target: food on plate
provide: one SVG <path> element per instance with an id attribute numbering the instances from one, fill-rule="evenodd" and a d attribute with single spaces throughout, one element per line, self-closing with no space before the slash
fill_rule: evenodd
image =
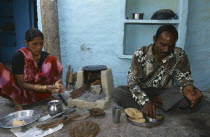
<path id="1" fill-rule="evenodd" d="M 135 122 L 140 123 L 145 123 L 145 119 L 143 118 L 138 119 L 134 119 L 129 117 L 129 119 Z"/>
<path id="2" fill-rule="evenodd" d="M 130 117 L 134 119 L 138 119 L 143 118 L 143 116 L 142 111 L 141 113 L 138 109 L 134 108 L 126 108 L 125 111 L 126 114 Z"/>
<path id="3" fill-rule="evenodd" d="M 145 123 L 145 120 L 143 116 L 142 111 L 141 113 L 138 109 L 134 108 L 127 108 L 126 107 L 125 112 L 128 116 L 129 119 L 135 122 L 141 123 Z"/>
<path id="4" fill-rule="evenodd" d="M 20 120 L 13 120 L 12 125 L 15 126 L 20 126 L 26 124 L 26 123 L 23 119 L 22 121 Z"/>
<path id="5" fill-rule="evenodd" d="M 159 120 L 163 119 L 163 115 L 158 115 L 157 114 L 156 119 Z"/>

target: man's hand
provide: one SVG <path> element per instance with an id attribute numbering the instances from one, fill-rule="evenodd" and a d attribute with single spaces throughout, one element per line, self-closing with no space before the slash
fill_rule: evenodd
<path id="1" fill-rule="evenodd" d="M 146 102 L 143 106 L 143 110 L 145 114 L 148 114 L 146 115 L 152 118 L 155 118 L 156 116 L 156 108 L 155 104 L 154 104 L 151 102 Z"/>
<path id="2" fill-rule="evenodd" d="M 200 90 L 199 90 L 192 85 L 186 85 L 183 90 L 184 91 L 182 91 L 184 96 L 191 102 L 191 108 L 192 108 L 201 101 L 201 100 L 203 96 Z"/>

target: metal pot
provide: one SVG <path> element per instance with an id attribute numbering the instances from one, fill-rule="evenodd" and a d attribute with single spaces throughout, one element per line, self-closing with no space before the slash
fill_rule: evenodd
<path id="1" fill-rule="evenodd" d="M 48 111 L 50 115 L 54 115 L 59 113 L 63 111 L 62 101 L 60 100 L 53 100 L 49 102 L 48 103 Z"/>
<path id="2" fill-rule="evenodd" d="M 132 15 L 134 16 L 131 18 L 136 19 L 143 19 L 144 13 L 133 13 Z"/>

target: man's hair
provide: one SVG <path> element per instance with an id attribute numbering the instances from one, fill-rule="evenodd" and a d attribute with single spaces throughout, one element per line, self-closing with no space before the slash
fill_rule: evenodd
<path id="1" fill-rule="evenodd" d="M 174 35 L 175 35 L 177 41 L 178 39 L 178 32 L 174 26 L 172 25 L 164 25 L 160 27 L 159 27 L 157 31 L 155 36 L 157 41 L 157 39 L 158 39 L 160 35 L 164 32 L 168 32 L 173 34 Z"/>
<path id="2" fill-rule="evenodd" d="M 43 41 L 44 37 L 43 34 L 39 29 L 35 28 L 32 28 L 28 30 L 25 32 L 25 40 L 29 42 L 31 41 L 36 37 L 41 37 Z"/>

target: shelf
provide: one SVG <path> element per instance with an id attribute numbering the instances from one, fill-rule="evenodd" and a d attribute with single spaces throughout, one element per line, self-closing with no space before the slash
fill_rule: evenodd
<path id="1" fill-rule="evenodd" d="M 122 55 L 118 58 L 125 59 L 132 59 L 132 55 Z"/>
<path id="2" fill-rule="evenodd" d="M 127 19 L 123 22 L 126 23 L 142 24 L 179 24 L 179 20 L 137 20 L 131 19 Z"/>

